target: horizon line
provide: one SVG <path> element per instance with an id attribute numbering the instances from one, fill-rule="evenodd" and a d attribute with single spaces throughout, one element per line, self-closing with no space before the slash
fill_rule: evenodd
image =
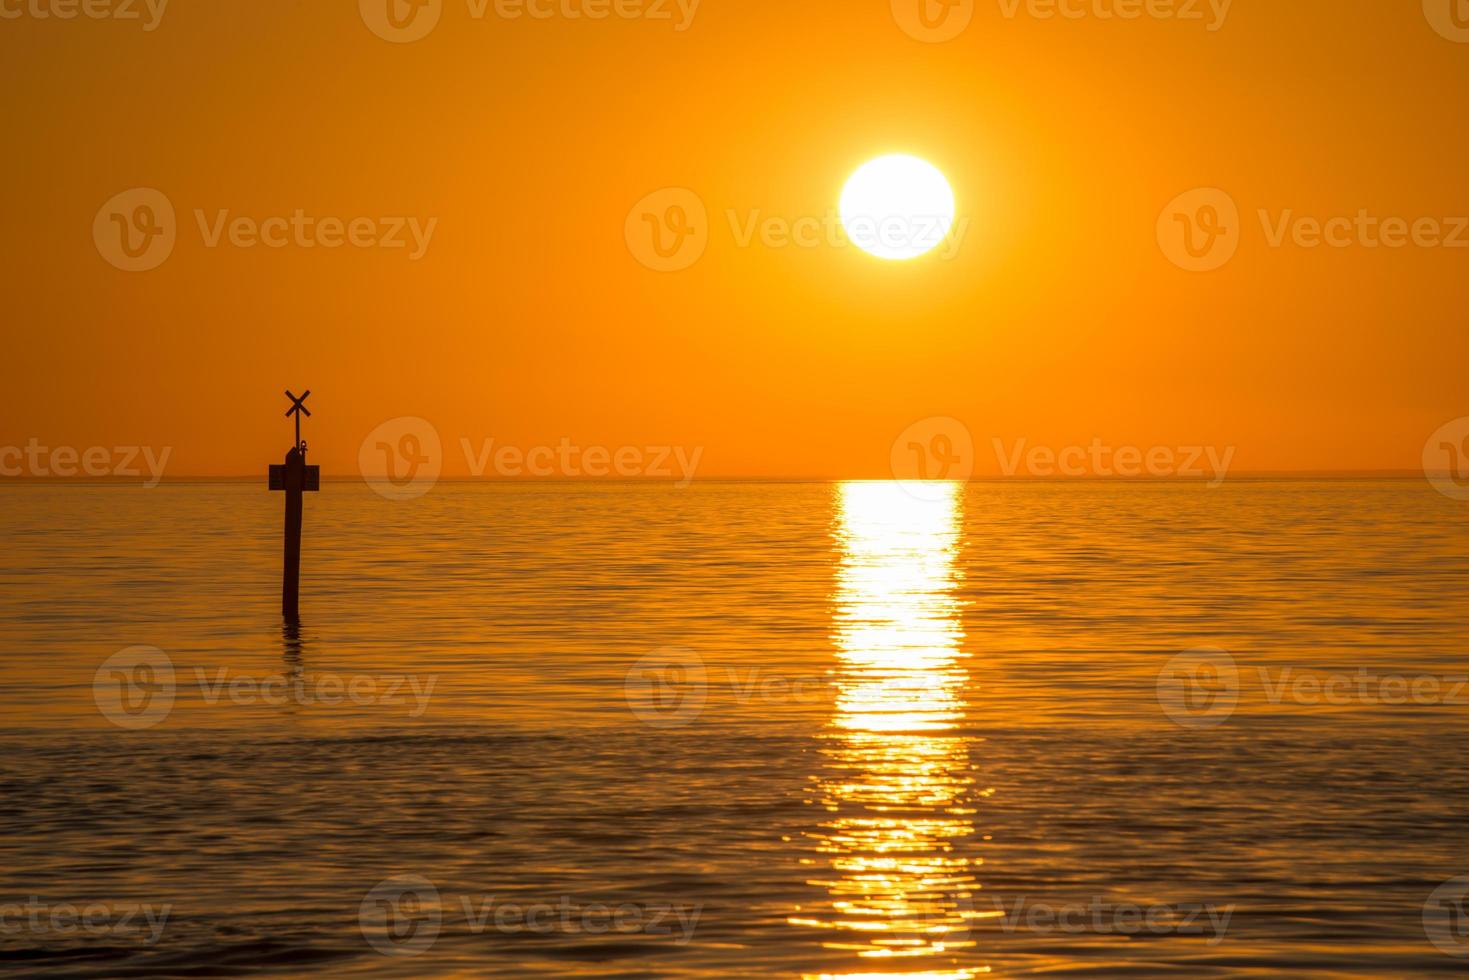
<path id="1" fill-rule="evenodd" d="M 961 479 L 928 481 L 890 476 L 798 476 L 782 475 L 697 477 L 686 482 L 672 477 L 571 477 L 440 476 L 435 483 L 543 484 L 620 483 L 638 484 L 757 483 L 926 482 L 977 483 L 1042 482 L 1215 483 L 1238 479 L 1308 480 L 1313 479 L 1424 479 L 1433 475 L 1449 475 L 1420 469 L 1326 469 L 1322 470 L 1252 470 L 1229 474 L 1222 479 L 1215 475 L 1080 475 L 984 475 Z M 28 476 L 0 476 L 0 484 L 102 484 L 135 485 L 141 482 L 139 476 Z M 161 478 L 157 483 L 210 482 L 245 483 L 265 482 L 263 477 L 255 475 L 180 474 Z M 323 473 L 322 483 L 369 483 L 363 475 Z"/>

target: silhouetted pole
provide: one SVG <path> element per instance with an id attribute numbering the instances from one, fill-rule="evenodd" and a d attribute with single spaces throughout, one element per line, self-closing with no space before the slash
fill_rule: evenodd
<path id="1" fill-rule="evenodd" d="M 284 393 L 293 403 L 286 415 L 295 417 L 296 443 L 285 456 L 284 464 L 270 466 L 269 483 L 271 491 L 284 491 L 286 500 L 282 592 L 282 616 L 289 623 L 299 622 L 299 584 L 303 504 L 302 493 L 319 491 L 319 467 L 306 465 L 307 444 L 300 438 L 300 420 L 302 412 L 309 417 L 311 413 L 303 404 L 310 393 L 309 389 L 299 399 L 288 390 Z"/>
<path id="2" fill-rule="evenodd" d="M 293 448 L 285 456 L 286 478 L 286 496 L 282 598 L 282 616 L 290 622 L 299 619 L 299 579 L 303 504 L 304 464 L 303 456 L 297 448 Z"/>

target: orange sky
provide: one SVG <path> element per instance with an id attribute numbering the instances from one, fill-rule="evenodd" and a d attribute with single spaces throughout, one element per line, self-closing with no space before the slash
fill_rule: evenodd
<path id="1" fill-rule="evenodd" d="M 1043 17 L 1045 1 L 975 3 L 968 29 L 942 45 L 910 38 L 885 0 L 701 0 L 688 23 L 675 0 L 621 0 L 626 11 L 666 11 L 671 19 L 526 17 L 472 16 L 477 0 L 444 0 L 437 27 L 411 44 L 376 37 L 353 0 L 172 0 L 158 21 L 40 17 L 56 0 L 0 0 L 4 225 L 0 227 L 11 369 L 0 395 L 0 445 L 171 446 L 170 475 L 258 475 L 290 445 L 282 388 L 312 388 L 311 455 L 330 474 L 352 474 L 368 431 L 396 415 L 427 418 L 443 439 L 445 475 L 469 472 L 460 444 L 699 447 L 699 476 L 884 477 L 894 437 L 925 416 L 955 416 L 974 434 L 977 474 L 996 471 L 993 438 L 1008 444 L 1235 447 L 1235 470 L 1414 469 L 1433 430 L 1467 414 L 1469 231 L 1445 219 L 1469 214 L 1463 107 L 1469 99 L 1469 45 L 1441 37 L 1415 0 L 1238 0 L 1215 31 L 1208 0 L 1154 0 L 1164 8 L 1198 8 L 1204 20 L 1102 17 L 1130 0 L 1066 0 L 1081 18 Z M 850 247 L 741 245 L 736 231 L 753 217 L 821 218 L 835 207 L 844 178 L 864 160 L 892 151 L 921 155 L 949 175 L 968 228 L 955 256 L 885 264 Z M 208 246 L 219 212 L 259 221 L 300 211 L 313 218 L 413 217 L 434 231 L 420 259 L 406 249 Z M 708 209 L 707 252 L 691 268 L 660 274 L 637 262 L 623 235 L 631 207 L 665 186 L 692 189 Z M 1272 247 L 1259 213 L 1439 220 L 1466 248 Z M 1238 254 L 1214 272 L 1184 272 L 1159 247 L 1159 215 L 1174 197 L 1201 186 L 1224 189 L 1240 210 Z M 161 190 L 177 213 L 175 250 L 154 270 L 127 273 L 109 264 L 93 237 L 94 218 L 112 196 L 139 186 Z"/>

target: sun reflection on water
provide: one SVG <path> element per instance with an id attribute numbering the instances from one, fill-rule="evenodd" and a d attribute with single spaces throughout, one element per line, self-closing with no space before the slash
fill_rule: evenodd
<path id="1" fill-rule="evenodd" d="M 838 662 L 835 712 L 822 744 L 823 770 L 814 780 L 818 799 L 829 815 L 809 836 L 820 856 L 809 861 L 826 872 L 808 883 L 826 890 L 827 899 L 790 917 L 791 924 L 831 930 L 826 948 L 889 961 L 879 970 L 805 976 L 857 980 L 966 980 L 988 969 L 962 963 L 975 944 L 969 935 L 978 885 L 972 873 L 979 860 L 958 851 L 959 843 L 975 834 L 972 804 L 976 794 L 967 738 L 960 734 L 968 675 L 964 665 L 955 562 L 962 502 L 960 484 L 928 484 L 923 495 L 911 495 L 897 483 L 849 483 L 838 486 L 840 562 L 834 613 Z"/>

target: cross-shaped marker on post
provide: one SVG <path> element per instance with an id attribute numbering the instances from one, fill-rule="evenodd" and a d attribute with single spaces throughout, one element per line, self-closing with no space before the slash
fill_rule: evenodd
<path id="1" fill-rule="evenodd" d="M 285 390 L 285 394 L 292 402 L 292 407 L 285 413 L 287 417 L 295 416 L 295 444 L 298 448 L 301 446 L 300 427 L 301 414 L 304 413 L 308 417 L 312 416 L 310 410 L 305 407 L 304 403 L 311 393 L 309 389 L 298 398 L 289 390 Z"/>

